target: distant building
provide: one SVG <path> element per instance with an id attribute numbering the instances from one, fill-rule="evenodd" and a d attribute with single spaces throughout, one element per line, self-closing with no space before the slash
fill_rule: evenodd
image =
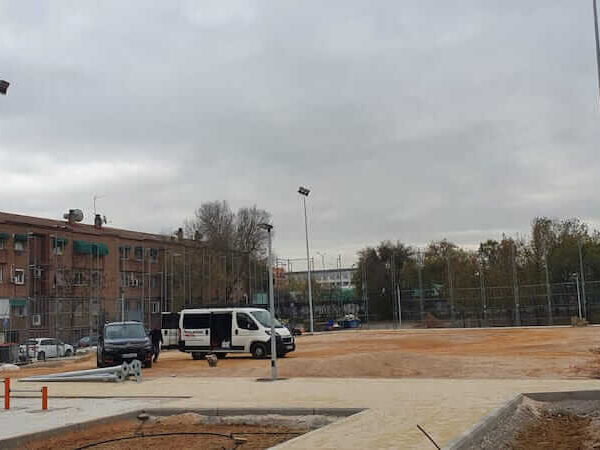
<path id="1" fill-rule="evenodd" d="M 352 278 L 356 268 L 349 268 L 329 269 L 311 270 L 311 278 L 315 280 L 322 288 L 354 288 L 352 282 Z M 293 272 L 287 272 L 286 276 L 288 280 L 301 281 L 307 281 L 307 271 L 295 271 Z"/>
<path id="2" fill-rule="evenodd" d="M 105 227 L 102 217 L 96 216 L 94 225 L 79 223 L 82 217 L 54 220 L 0 212 L 0 341 L 20 342 L 33 337 L 56 337 L 72 343 L 84 336 L 97 333 L 104 321 L 120 320 L 123 311 L 125 319 L 142 321 L 149 327 L 161 326 L 161 312 L 170 310 L 173 306 L 173 260 L 181 259 L 202 246 L 200 242 L 184 239 L 181 230 L 174 237 Z"/>

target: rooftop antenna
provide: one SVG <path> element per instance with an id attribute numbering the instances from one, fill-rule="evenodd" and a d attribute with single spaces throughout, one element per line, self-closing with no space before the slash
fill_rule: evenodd
<path id="1" fill-rule="evenodd" d="M 94 217 L 95 217 L 97 213 L 96 208 L 96 200 L 105 197 L 105 195 L 94 195 L 93 198 L 93 205 Z"/>

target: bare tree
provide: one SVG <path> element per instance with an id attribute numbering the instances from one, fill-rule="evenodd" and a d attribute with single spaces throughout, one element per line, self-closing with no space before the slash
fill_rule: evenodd
<path id="1" fill-rule="evenodd" d="M 264 256 L 266 249 L 267 233 L 259 227 L 259 223 L 266 223 L 270 222 L 271 216 L 266 210 L 258 209 L 255 205 L 249 209 L 248 207 L 240 208 L 237 213 L 235 223 L 235 242 L 234 246 L 236 250 L 258 257 Z"/>
<path id="2" fill-rule="evenodd" d="M 226 201 L 216 201 L 204 203 L 196 210 L 194 219 L 186 221 L 184 225 L 188 237 L 194 239 L 202 240 L 208 243 L 213 248 L 225 250 L 230 249 L 233 243 L 235 235 L 235 216 Z"/>

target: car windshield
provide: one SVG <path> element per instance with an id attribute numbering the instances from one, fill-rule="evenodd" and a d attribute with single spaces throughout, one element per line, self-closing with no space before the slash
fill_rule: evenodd
<path id="1" fill-rule="evenodd" d="M 107 326 L 105 330 L 105 339 L 117 339 L 138 338 L 142 338 L 147 337 L 145 333 L 144 328 L 141 324 L 118 324 Z"/>
<path id="2" fill-rule="evenodd" d="M 252 311 L 251 314 L 259 323 L 265 327 L 271 327 L 271 316 L 270 312 L 269 312 L 265 310 L 261 311 Z M 274 326 L 277 328 L 283 328 L 283 327 L 279 321 L 275 317 Z"/>

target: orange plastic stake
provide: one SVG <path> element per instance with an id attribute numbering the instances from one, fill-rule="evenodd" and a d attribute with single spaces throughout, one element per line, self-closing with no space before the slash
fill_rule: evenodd
<path id="1" fill-rule="evenodd" d="M 5 378 L 4 381 L 4 401 L 5 409 L 8 410 L 10 409 L 10 378 Z"/>
<path id="2" fill-rule="evenodd" d="M 48 408 L 48 389 L 45 385 L 43 388 L 42 386 L 42 410 L 47 410 Z"/>

